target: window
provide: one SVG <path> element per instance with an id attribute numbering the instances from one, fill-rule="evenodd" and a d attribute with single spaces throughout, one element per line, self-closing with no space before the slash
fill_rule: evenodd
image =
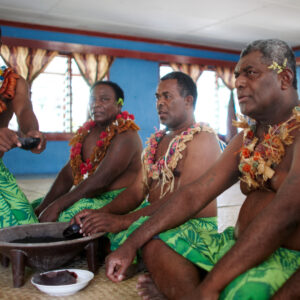
<path id="1" fill-rule="evenodd" d="M 197 82 L 197 90 L 198 94 L 197 103 L 195 109 L 195 118 L 196 122 L 205 122 L 209 124 L 215 131 L 222 135 L 226 135 L 227 129 L 227 112 L 230 95 L 230 90 L 226 87 L 221 79 L 216 80 L 216 76 L 214 71 L 204 71 L 201 75 Z M 161 77 L 173 71 L 173 69 L 169 66 L 160 66 L 160 77 Z M 237 98 L 234 90 L 234 95 L 236 112 L 239 112 L 239 108 L 238 104 L 236 100 Z"/>
<path id="2" fill-rule="evenodd" d="M 79 126 L 83 124 L 87 118 L 87 111 L 89 96 L 89 87 L 81 75 L 79 70 L 74 60 L 67 56 L 57 56 L 52 60 L 43 73 L 38 76 L 33 82 L 31 90 L 32 94 L 31 98 L 34 110 L 39 122 L 40 130 L 44 132 L 73 132 L 77 130 Z"/>
<path id="3" fill-rule="evenodd" d="M 87 115 L 89 96 L 89 87 L 80 73 L 75 60 L 68 56 L 64 55 L 60 55 L 55 57 L 46 68 L 33 82 L 31 89 L 31 99 L 34 111 L 38 119 L 40 130 L 44 132 L 67 133 L 74 132 L 86 121 L 88 114 Z M 10 122 L 9 127 L 14 130 L 18 130 L 18 126 L 15 115 Z M 6 65 L 0 56 L 0 65 Z"/>

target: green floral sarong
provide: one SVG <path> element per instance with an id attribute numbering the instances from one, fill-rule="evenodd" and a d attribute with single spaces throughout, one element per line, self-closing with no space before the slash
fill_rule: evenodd
<path id="1" fill-rule="evenodd" d="M 57 221 L 60 222 L 69 222 L 76 214 L 85 209 L 99 209 L 103 207 L 109 203 L 122 192 L 126 188 L 124 188 L 120 189 L 106 192 L 96 197 L 92 198 L 82 198 L 72 205 L 65 210 L 61 212 Z M 42 202 L 43 198 L 40 198 L 33 201 L 32 206 L 34 209 Z"/>
<path id="2" fill-rule="evenodd" d="M 176 235 L 178 232 L 182 234 L 186 237 L 191 237 L 191 239 L 199 234 L 203 231 L 210 231 L 217 230 L 217 217 L 212 217 L 210 218 L 205 218 L 191 219 L 182 225 L 175 228 L 159 234 L 159 238 L 164 241 L 169 239 L 169 243 L 175 243 L 176 239 Z M 109 233 L 108 236 L 110 240 L 111 246 L 112 251 L 116 250 L 119 246 L 123 244 L 133 231 L 134 231 L 144 223 L 150 216 L 145 216 L 138 219 L 138 220 L 131 224 L 131 226 L 126 230 L 120 232 L 116 234 Z M 144 201 L 141 205 L 137 210 L 146 206 L 150 203 Z M 188 248 L 183 252 L 189 253 Z"/>
<path id="3" fill-rule="evenodd" d="M 0 228 L 8 227 L 17 225 L 30 224 L 38 222 L 37 218 L 34 213 L 34 212 L 25 195 L 21 190 L 17 184 L 15 178 L 9 171 L 5 166 L 1 158 L 0 159 Z"/>
<path id="4" fill-rule="evenodd" d="M 131 233 L 145 222 L 149 217 L 147 216 L 145 217 L 140 217 L 138 220 L 131 224 L 129 228 L 125 230 L 118 233 L 108 233 L 107 235 L 110 240 L 110 247 L 112 251 L 114 251 L 125 242 L 128 237 Z M 151 204 L 145 200 L 144 200 L 140 206 L 133 211 L 136 211 Z"/>
<path id="5" fill-rule="evenodd" d="M 269 299 L 300 266 L 300 251 L 289 250 L 284 248 L 279 248 L 264 262 L 258 266 L 251 269 L 242 274 L 232 281 L 222 292 L 219 299 L 228 299 L 256 300 Z M 215 231 L 203 231 L 199 234 L 186 236 L 186 234 L 175 229 L 174 237 L 172 237 L 172 230 L 165 233 L 160 234 L 160 238 L 174 250 L 204 270 L 210 271 L 214 266 L 230 249 L 235 243 L 233 227 L 229 227 L 222 233 Z"/>

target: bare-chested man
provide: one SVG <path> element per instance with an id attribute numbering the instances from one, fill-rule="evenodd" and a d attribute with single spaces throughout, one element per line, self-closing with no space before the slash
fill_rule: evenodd
<path id="1" fill-rule="evenodd" d="M 32 104 L 29 97 L 29 91 L 28 86 L 25 80 L 11 69 L 12 68 L 0 67 L 0 187 L 0 228 L 17 225 L 36 222 L 36 218 L 32 209 L 29 205 L 24 209 L 22 208 L 24 203 L 29 203 L 26 197 L 17 185 L 14 177 L 4 165 L 2 159 L 4 153 L 16 147 L 21 147 L 21 143 L 18 137 L 31 137 L 40 138 L 40 143 L 30 151 L 34 153 L 40 153 L 45 149 L 46 141 L 43 135 L 39 130 L 38 121 L 33 111 Z M 16 115 L 19 128 L 19 132 L 8 129 L 8 125 L 14 114 Z M 0 29 L 0 47 L 1 45 L 1 27 Z"/>
<path id="2" fill-rule="evenodd" d="M 141 277 L 139 283 L 139 292 L 147 299 L 219 299 L 269 299 L 300 266 L 300 205 L 299 201 L 300 189 L 300 116 L 294 53 L 282 40 L 262 40 L 251 43 L 243 52 L 235 70 L 236 84 L 241 113 L 254 119 L 249 123 L 243 120 L 238 124 L 245 129 L 233 139 L 217 162 L 203 175 L 193 182 L 179 189 L 173 197 L 145 223 L 133 233 L 121 247 L 110 255 L 107 260 L 107 276 L 114 281 L 120 281 L 126 269 L 131 263 L 137 249 L 143 246 L 143 258 L 152 277 Z M 202 232 L 192 241 L 188 236 L 182 243 L 187 242 L 190 246 L 189 250 L 198 252 L 190 258 L 193 264 L 187 265 L 180 254 L 180 247 L 171 249 L 160 240 L 151 238 L 159 233 L 179 225 L 200 212 L 216 197 L 239 180 L 241 178 L 241 189 L 247 197 L 241 208 L 236 226 L 228 228 L 222 234 Z M 203 280 L 199 270 L 209 271 Z"/>
<path id="3" fill-rule="evenodd" d="M 195 123 L 194 116 L 194 108 L 196 103 L 197 93 L 196 85 L 188 75 L 180 72 L 173 72 L 161 78 L 156 94 L 157 109 L 161 123 L 165 125 L 168 129 L 155 132 L 150 138 L 142 156 L 143 170 L 136 179 L 135 183 L 104 208 L 98 210 L 91 210 L 83 211 L 75 217 L 76 223 L 81 223 L 83 233 L 88 234 L 101 231 L 110 232 L 109 236 L 111 244 L 111 250 L 118 248 L 134 230 L 144 222 L 151 214 L 160 209 L 169 198 L 182 186 L 193 182 L 199 174 L 203 174 L 217 159 L 221 153 L 217 138 L 212 129 L 204 125 Z M 181 236 L 186 235 L 193 237 L 200 231 L 217 230 L 216 213 L 216 201 L 214 200 L 199 213 L 195 214 L 191 219 L 182 226 L 170 232 L 166 232 L 158 237 L 170 244 L 180 243 Z M 182 249 L 182 253 L 188 255 L 188 249 Z M 139 210 L 128 213 L 139 206 Z M 191 203 L 186 202 L 185 206 L 189 207 Z"/>
<path id="4" fill-rule="evenodd" d="M 142 150 L 142 144 L 137 131 L 139 129 L 133 120 L 134 116 L 121 111 L 124 99 L 124 92 L 116 83 L 109 81 L 97 81 L 91 89 L 90 100 L 90 112 L 92 119 L 85 123 L 77 132 L 70 142 L 72 147 L 69 161 L 59 173 L 52 187 L 40 205 L 35 210 L 41 222 L 52 221 L 68 221 L 81 210 L 88 208 L 97 209 L 106 205 L 134 181 L 141 167 L 140 157 Z"/>

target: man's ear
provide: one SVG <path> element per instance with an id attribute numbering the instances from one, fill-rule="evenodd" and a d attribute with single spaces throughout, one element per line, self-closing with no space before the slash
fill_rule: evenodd
<path id="1" fill-rule="evenodd" d="M 189 96 L 186 96 L 184 100 L 186 104 L 191 105 L 189 106 L 193 107 L 194 99 L 192 95 L 187 95 Z"/>
<path id="2" fill-rule="evenodd" d="M 282 90 L 286 90 L 293 85 L 294 75 L 295 77 L 295 75 L 291 69 L 287 68 L 282 71 L 282 72 L 278 74 L 281 81 L 281 88 Z"/>

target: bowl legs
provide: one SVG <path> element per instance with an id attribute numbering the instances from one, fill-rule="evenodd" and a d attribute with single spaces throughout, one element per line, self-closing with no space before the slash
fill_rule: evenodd
<path id="1" fill-rule="evenodd" d="M 85 247 L 86 251 L 87 261 L 89 271 L 93 272 L 95 274 L 97 271 L 99 267 L 98 258 L 98 243 L 99 243 L 98 239 L 96 239 L 92 241 Z"/>
<path id="2" fill-rule="evenodd" d="M 25 266 L 26 255 L 23 251 L 16 249 L 14 249 L 10 251 L 10 253 L 12 266 L 13 280 L 13 285 L 15 288 L 19 288 L 20 287 L 24 284 L 24 280 Z"/>
<path id="3" fill-rule="evenodd" d="M 1 264 L 1 265 L 6 268 L 10 265 L 9 264 L 10 261 L 8 257 L 2 254 L 0 254 Z"/>

